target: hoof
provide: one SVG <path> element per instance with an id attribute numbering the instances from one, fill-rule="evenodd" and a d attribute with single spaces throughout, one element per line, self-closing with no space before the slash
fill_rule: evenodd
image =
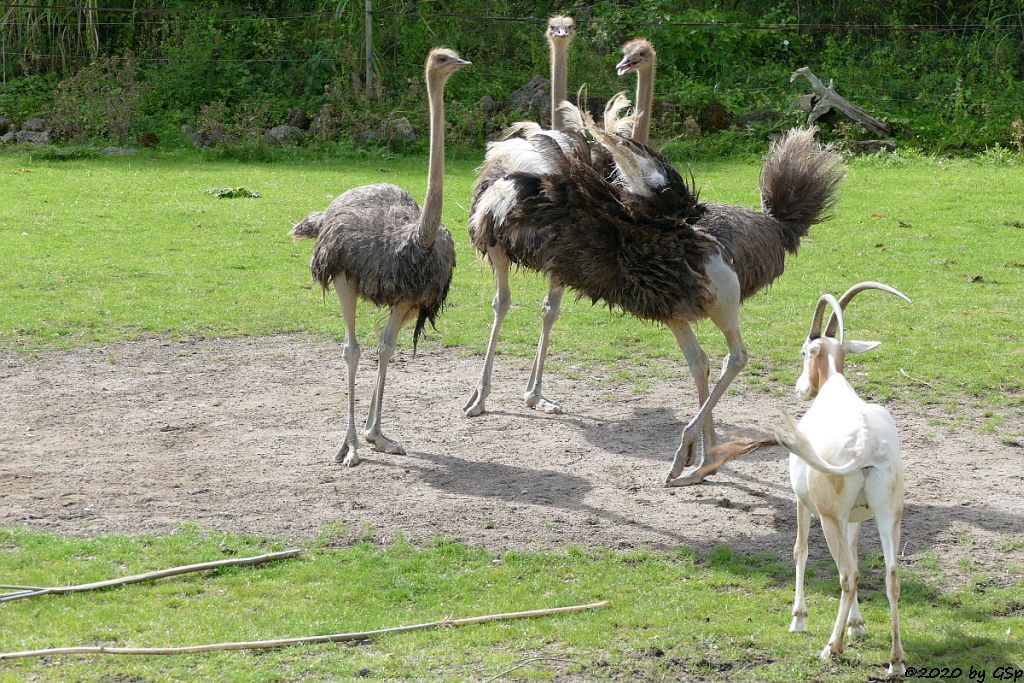
<path id="1" fill-rule="evenodd" d="M 821 652 L 820 651 L 819 658 L 823 661 L 830 661 L 833 657 L 841 652 L 841 650 L 833 650 L 832 644 L 830 644 L 825 646 Z"/>
<path id="2" fill-rule="evenodd" d="M 906 668 L 904 662 L 891 662 L 887 672 L 887 677 L 892 678 L 899 678 L 904 676 L 906 672 Z"/>
<path id="3" fill-rule="evenodd" d="M 665 487 L 680 487 L 701 484 L 709 473 L 698 470 L 685 475 L 674 477 L 670 474 L 665 483 Z"/>
<path id="4" fill-rule="evenodd" d="M 866 629 L 863 622 L 855 624 L 848 624 L 846 634 L 848 639 L 855 639 L 863 637 L 866 633 Z"/>
<path id="5" fill-rule="evenodd" d="M 806 624 L 806 619 L 799 617 L 794 617 L 788 630 L 793 633 L 804 633 L 808 632 Z"/>

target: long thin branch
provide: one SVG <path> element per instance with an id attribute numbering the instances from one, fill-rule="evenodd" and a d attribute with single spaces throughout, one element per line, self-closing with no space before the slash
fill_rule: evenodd
<path id="1" fill-rule="evenodd" d="M 575 663 L 575 660 L 565 658 L 542 656 L 527 659 L 510 668 L 482 681 L 482 683 L 490 683 L 530 664 L 540 661 L 554 661 L 570 663 Z"/>
<path id="2" fill-rule="evenodd" d="M 113 586 L 153 580 L 188 573 L 207 570 L 227 566 L 252 565 L 293 557 L 300 555 L 303 551 L 295 549 L 294 549 L 245 558 L 236 558 L 182 566 L 130 576 L 90 583 L 71 586 L 42 588 L 0 595 L 0 603 L 49 594 L 65 594 L 99 589 Z"/>
<path id="3" fill-rule="evenodd" d="M 0 661 L 18 658 L 74 654 L 160 655 L 186 654 L 212 651 L 275 648 L 301 644 L 366 640 L 379 635 L 442 627 L 453 627 L 494 621 L 530 618 L 598 609 L 609 606 L 609 601 L 604 601 L 581 605 L 488 615 L 451 620 L 447 619 L 425 623 L 360 632 L 271 640 L 223 643 L 178 647 L 124 647 L 90 646 L 68 647 L 4 653 L 0 653 Z"/>

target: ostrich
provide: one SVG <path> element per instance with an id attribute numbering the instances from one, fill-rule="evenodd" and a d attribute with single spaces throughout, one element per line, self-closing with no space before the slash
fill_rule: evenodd
<path id="1" fill-rule="evenodd" d="M 650 42 L 644 39 L 636 39 L 622 45 L 623 58 L 616 66 L 618 75 L 623 76 L 631 72 L 637 73 L 636 95 L 634 105 L 634 116 L 629 118 L 632 124 L 630 131 L 623 133 L 635 141 L 646 145 L 649 141 L 649 133 L 653 101 L 654 81 L 657 57 L 656 52 Z"/>
<path id="2" fill-rule="evenodd" d="M 557 285 L 575 289 L 578 295 L 668 326 L 680 346 L 697 387 L 700 409 L 684 429 L 665 485 L 674 486 L 698 483 L 713 469 L 710 452 L 715 440 L 711 411 L 748 360 L 739 327 L 739 304 L 783 274 L 785 252 L 796 253 L 800 240 L 813 224 L 823 221 L 834 203 L 842 174 L 837 153 L 814 143 L 815 129 L 794 129 L 771 147 L 763 167 L 760 184 L 762 211 L 701 202 L 671 164 L 654 149 L 602 129 L 574 106 L 563 103 L 562 110 L 591 136 L 592 141 L 579 132 L 534 134 L 529 142 L 536 155 L 526 164 L 483 187 L 477 199 L 479 224 L 497 233 L 514 225 L 517 243 L 532 245 L 531 262 Z M 710 363 L 691 328 L 691 323 L 709 317 L 725 336 L 730 351 L 719 380 L 709 392 Z M 596 146 L 614 158 L 615 172 L 609 177 Z M 683 469 L 692 464 L 702 465 L 683 477 Z"/>
<path id="3" fill-rule="evenodd" d="M 499 232 L 494 232 L 484 219 L 489 210 L 479 202 L 486 194 L 491 201 L 501 198 L 500 189 L 508 187 L 501 178 L 519 170 L 542 170 L 543 164 L 527 139 L 513 138 L 491 144 L 477 184 L 469 219 L 471 237 L 479 252 L 487 257 L 497 280 L 498 291 L 493 302 L 494 318 L 481 378 L 464 407 L 465 416 L 472 417 L 485 413 L 485 401 L 490 392 L 494 357 L 501 325 L 511 303 L 508 281 L 508 272 L 512 263 L 539 271 L 542 266 L 531 257 L 532 244 L 517 239 L 515 224 L 504 224 Z M 609 101 L 604 123 L 609 129 L 648 136 L 656 54 L 649 41 L 633 40 L 623 46 L 623 58 L 617 66 L 619 76 L 637 71 L 637 101 L 649 103 L 645 108 L 635 108 L 632 117 L 618 118 L 619 114 L 629 103 L 621 94 Z M 564 287 L 552 280 L 542 307 L 542 329 L 531 374 L 524 397 L 527 406 L 551 414 L 564 413 L 559 404 L 544 397 L 542 391 L 543 372 L 552 328 L 559 316 Z M 558 113 L 566 94 L 566 51 L 574 34 L 572 18 L 556 16 L 550 19 L 547 34 L 551 49 L 552 97 L 552 130 L 563 131 L 569 123 Z M 505 135 L 520 132 L 528 136 L 543 132 L 538 123 L 524 122 L 512 126 Z M 611 172 L 611 157 L 599 148 L 594 150 Z M 486 192 L 497 181 L 498 194 Z M 552 139 L 566 140 L 556 135 Z"/>
<path id="4" fill-rule="evenodd" d="M 436 48 L 428 54 L 425 71 L 430 117 L 430 144 L 427 192 L 422 209 L 406 190 L 390 184 L 367 185 L 348 190 L 333 201 L 325 211 L 311 213 L 292 229 L 294 238 L 316 238 L 311 264 L 312 275 L 326 291 L 332 281 L 342 309 L 346 327 L 344 354 L 348 372 L 348 422 L 345 439 L 334 460 L 348 467 L 358 465 L 354 388 L 360 352 L 355 329 L 357 297 L 361 297 L 379 306 L 390 306 L 390 316 L 380 336 L 377 379 L 363 436 L 374 450 L 404 455 L 403 447 L 383 435 L 380 428 L 382 399 L 388 362 L 394 350 L 399 329 L 415 315 L 414 350 L 427 320 L 432 326 L 447 297 L 455 261 L 454 243 L 447 229 L 441 225 L 443 194 L 445 117 L 443 97 L 444 86 L 452 73 L 471 64 L 449 48 Z"/>

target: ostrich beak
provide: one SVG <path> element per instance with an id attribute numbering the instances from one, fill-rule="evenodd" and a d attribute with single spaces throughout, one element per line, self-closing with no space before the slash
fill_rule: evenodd
<path id="1" fill-rule="evenodd" d="M 632 62 L 629 57 L 625 57 L 616 65 L 617 75 L 622 76 L 630 72 L 637 64 L 637 62 Z"/>
<path id="2" fill-rule="evenodd" d="M 458 59 L 456 63 L 459 67 L 471 66 L 473 62 L 466 60 L 462 59 Z"/>

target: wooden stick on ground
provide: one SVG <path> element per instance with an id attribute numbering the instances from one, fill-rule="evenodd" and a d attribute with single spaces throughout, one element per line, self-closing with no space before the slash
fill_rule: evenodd
<path id="1" fill-rule="evenodd" d="M 292 549 L 253 557 L 229 559 L 177 567 L 130 576 L 90 583 L 64 587 L 53 587 L 24 590 L 18 592 L 0 595 L 0 603 L 49 594 L 63 594 L 93 590 L 119 585 L 141 582 L 188 573 L 207 570 L 227 566 L 253 565 L 266 563 L 271 561 L 293 557 L 300 555 L 303 551 L 296 549 Z"/>
<path id="2" fill-rule="evenodd" d="M 604 601 L 581 605 L 488 615 L 451 620 L 447 619 L 419 624 L 386 628 L 370 631 L 261 641 L 235 642 L 178 647 L 124 647 L 90 646 L 68 647 L 4 653 L 0 653 L 0 661 L 18 658 L 44 656 L 74 654 L 164 655 L 183 654 L 226 650 L 263 649 L 283 647 L 292 645 L 366 640 L 379 635 L 442 627 L 453 627 L 494 621 L 530 618 L 598 609 L 609 606 L 609 601 Z"/>

